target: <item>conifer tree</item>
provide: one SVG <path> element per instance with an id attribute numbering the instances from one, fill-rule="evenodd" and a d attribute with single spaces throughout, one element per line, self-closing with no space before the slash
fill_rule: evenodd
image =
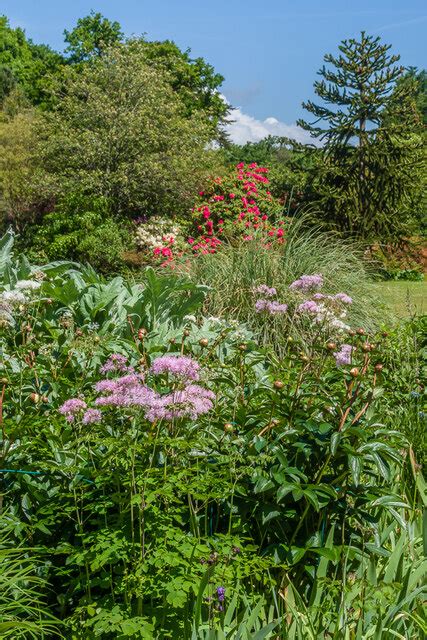
<path id="1" fill-rule="evenodd" d="M 382 44 L 379 37 L 368 36 L 363 31 L 359 40 L 352 39 L 341 41 L 338 57 L 328 53 L 324 58 L 326 63 L 319 72 L 321 79 L 314 83 L 315 94 L 322 99 L 323 104 L 316 104 L 310 100 L 302 106 L 316 117 L 312 124 L 300 119 L 299 123 L 324 145 L 313 179 L 313 189 L 320 216 L 327 222 L 328 226 L 370 242 L 376 240 L 391 241 L 409 232 L 415 191 L 418 197 L 421 176 L 419 170 L 422 142 L 420 117 L 415 105 L 416 86 L 410 82 L 399 82 L 406 70 L 398 64 L 400 56 L 390 54 L 390 45 Z"/>

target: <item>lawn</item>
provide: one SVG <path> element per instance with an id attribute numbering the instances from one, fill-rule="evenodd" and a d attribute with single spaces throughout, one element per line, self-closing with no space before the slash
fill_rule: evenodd
<path id="1" fill-rule="evenodd" d="M 399 281 L 393 281 L 376 283 L 375 287 L 378 291 L 380 298 L 390 306 L 399 317 L 407 317 L 415 313 L 420 315 L 427 313 L 427 280 L 421 282 Z"/>

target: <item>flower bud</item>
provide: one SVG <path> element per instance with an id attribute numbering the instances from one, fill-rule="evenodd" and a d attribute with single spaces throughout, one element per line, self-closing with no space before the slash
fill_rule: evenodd
<path id="1" fill-rule="evenodd" d="M 183 335 L 186 337 L 190 336 L 190 331 L 187 329 L 186 328 L 183 332 Z"/>
<path id="2" fill-rule="evenodd" d="M 30 396 L 31 401 L 36 404 L 40 401 L 40 395 L 37 393 L 31 393 Z"/>
<path id="3" fill-rule="evenodd" d="M 83 335 L 83 331 L 80 329 L 76 329 L 75 331 L 75 335 L 79 337 Z"/>
<path id="4" fill-rule="evenodd" d="M 358 328 L 357 330 L 357 334 L 361 335 L 365 335 L 365 330 L 362 328 Z"/>
<path id="5" fill-rule="evenodd" d="M 370 343 L 368 342 L 366 342 L 362 344 L 362 349 L 364 352 L 368 352 L 371 351 L 372 347 Z"/>
<path id="6" fill-rule="evenodd" d="M 309 362 L 309 359 L 307 355 L 303 354 L 300 357 L 301 361 L 304 362 Z"/>
<path id="7" fill-rule="evenodd" d="M 274 388 L 279 390 L 282 389 L 284 387 L 284 383 L 282 381 L 278 380 L 277 380 L 275 382 L 274 380 L 273 386 L 276 387 Z"/>
<path id="8" fill-rule="evenodd" d="M 224 430 L 226 433 L 230 433 L 234 432 L 234 428 L 232 423 L 228 422 L 224 424 Z"/>
<path id="9" fill-rule="evenodd" d="M 375 371 L 377 372 L 381 372 L 383 369 L 383 364 L 379 363 L 378 362 L 375 366 Z"/>
<path id="10" fill-rule="evenodd" d="M 143 340 L 146 336 L 147 334 L 147 330 L 143 328 L 138 330 L 138 336 L 139 340 Z"/>
<path id="11" fill-rule="evenodd" d="M 272 420 L 271 418 L 270 425 L 272 427 L 274 427 L 279 425 L 279 420 L 274 418 Z"/>
<path id="12" fill-rule="evenodd" d="M 42 400 L 43 403 L 48 403 L 49 401 L 48 397 L 46 396 L 42 396 L 41 400 Z"/>
<path id="13" fill-rule="evenodd" d="M 287 338 L 287 342 L 291 343 L 295 341 L 294 340 L 292 336 L 288 336 Z"/>
<path id="14" fill-rule="evenodd" d="M 356 333 L 355 331 L 350 329 L 348 332 L 349 335 L 353 337 L 354 335 L 355 337 Z"/>
<path id="15" fill-rule="evenodd" d="M 239 345 L 239 350 L 244 351 L 246 351 L 247 347 L 247 345 L 243 343 Z"/>
<path id="16" fill-rule="evenodd" d="M 207 338 L 203 338 L 199 340 L 199 344 L 202 348 L 206 348 L 208 346 L 209 342 Z"/>
<path id="17" fill-rule="evenodd" d="M 2 377 L 0 380 L 0 383 L 4 385 L 7 385 L 9 381 L 8 380 L 6 377 Z"/>
<path id="18" fill-rule="evenodd" d="M 359 369 L 357 367 L 353 367 L 350 371 L 351 376 L 353 377 L 357 377 L 359 374 Z"/>
<path id="19" fill-rule="evenodd" d="M 328 350 L 332 351 L 336 350 L 337 346 L 337 344 L 333 342 L 328 342 L 327 345 L 326 344 Z"/>

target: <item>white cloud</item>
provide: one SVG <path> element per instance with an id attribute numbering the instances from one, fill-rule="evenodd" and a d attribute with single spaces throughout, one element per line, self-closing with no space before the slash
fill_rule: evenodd
<path id="1" fill-rule="evenodd" d="M 263 139 L 269 135 L 287 137 L 292 138 L 302 143 L 314 143 L 308 132 L 299 127 L 295 124 L 286 124 L 273 117 L 269 117 L 262 121 L 255 118 L 245 113 L 239 108 L 234 108 L 229 116 L 232 121 L 227 125 L 226 130 L 230 137 L 231 141 L 237 144 L 244 144 L 247 142 L 257 142 Z"/>

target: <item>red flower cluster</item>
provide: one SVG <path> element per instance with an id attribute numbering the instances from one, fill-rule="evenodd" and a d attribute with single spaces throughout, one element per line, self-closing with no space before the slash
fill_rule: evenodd
<path id="1" fill-rule="evenodd" d="M 239 163 L 230 175 L 213 179 L 207 190 L 199 193 L 198 201 L 193 209 L 197 239 L 190 238 L 189 242 L 194 252 L 215 253 L 222 242 L 220 238 L 225 236 L 229 239 L 242 238 L 249 241 L 261 235 L 261 241 L 265 246 L 269 246 L 273 240 L 283 242 L 285 234 L 284 221 L 280 220 L 276 226 L 270 222 L 282 214 L 282 206 L 278 200 L 273 197 L 268 189 L 269 181 L 267 177 L 268 169 L 253 163 L 246 168 L 244 163 Z"/>
<path id="2" fill-rule="evenodd" d="M 239 163 L 229 174 L 214 178 L 205 190 L 199 192 L 192 211 L 194 234 L 187 239 L 188 247 L 193 254 L 211 254 L 217 252 L 225 239 L 232 241 L 238 239 L 260 242 L 263 247 L 268 248 L 274 243 L 284 243 L 286 222 L 283 218 L 283 204 L 268 191 L 268 168 L 260 167 L 255 163 L 249 164 L 246 168 L 244 163 Z M 163 264 L 171 264 L 175 256 L 173 241 L 154 249 L 155 256 L 164 260 Z"/>

